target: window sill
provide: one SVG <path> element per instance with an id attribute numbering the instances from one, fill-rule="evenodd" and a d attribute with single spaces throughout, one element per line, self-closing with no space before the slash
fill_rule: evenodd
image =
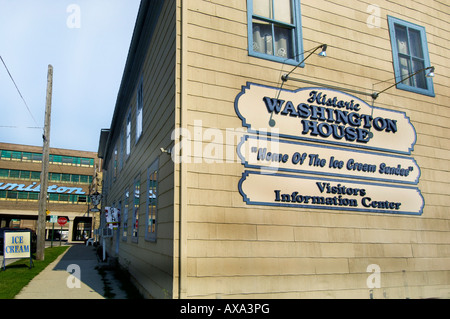
<path id="1" fill-rule="evenodd" d="M 258 58 L 274 62 L 276 62 L 289 65 L 297 66 L 300 61 L 295 60 L 291 59 L 282 58 L 280 57 L 266 54 L 252 51 L 250 51 L 249 54 L 249 56 Z M 298 67 L 304 67 L 304 63 L 303 63 Z"/>
<path id="2" fill-rule="evenodd" d="M 428 90 L 423 89 L 415 87 L 409 86 L 401 83 L 397 85 L 396 88 L 402 90 L 419 94 L 432 97 L 435 97 L 434 89 L 432 88 Z"/>

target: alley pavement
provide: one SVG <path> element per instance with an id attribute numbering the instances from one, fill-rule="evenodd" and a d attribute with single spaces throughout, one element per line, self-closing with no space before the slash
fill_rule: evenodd
<path id="1" fill-rule="evenodd" d="M 21 291 L 15 298 L 18 299 L 116 299 L 126 299 L 127 297 L 125 292 L 121 290 L 119 281 L 115 279 L 111 271 L 107 269 L 106 264 L 99 261 L 94 247 L 81 244 L 70 245 L 68 250 L 49 265 L 40 273 L 26 286 Z M 98 269 L 103 267 L 106 271 L 101 273 Z"/>

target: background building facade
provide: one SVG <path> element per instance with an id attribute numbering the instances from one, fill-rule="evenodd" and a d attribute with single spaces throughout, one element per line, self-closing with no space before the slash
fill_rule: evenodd
<path id="1" fill-rule="evenodd" d="M 96 153 L 80 151 L 50 148 L 48 193 L 47 210 L 51 212 L 47 218 L 49 222 L 50 215 L 68 218 L 69 222 L 63 229 L 69 242 L 83 240 L 90 237 L 93 227 L 93 214 L 89 212 L 91 183 L 93 184 L 100 163 Z M 28 228 L 36 230 L 37 224 L 40 183 L 40 176 L 42 168 L 42 148 L 31 146 L 4 143 L 0 143 L 0 213 L 1 227 Z M 47 223 L 46 237 L 51 235 L 52 224 Z M 60 231 L 61 227 L 57 223 L 54 229 Z"/>
<path id="2" fill-rule="evenodd" d="M 412 298 L 450 297 L 449 147 L 449 70 L 448 65 L 449 7 L 438 1 L 410 1 L 409 5 L 381 0 L 375 4 L 357 0 L 347 2 L 300 0 L 272 1 L 178 0 L 174 1 L 142 1 L 111 126 L 100 147 L 104 160 L 104 206 L 120 208 L 121 226 L 108 241 L 108 252 L 126 267 L 143 293 L 158 298 Z M 273 172 L 273 157 L 267 155 L 273 145 L 246 147 L 253 139 L 277 143 L 279 167 Z M 312 54 L 324 49 L 323 44 L 327 44 L 326 59 Z M 282 166 L 295 157 L 296 168 Z M 436 68 L 434 78 L 427 78 L 432 66 Z M 389 158 L 403 164 L 385 165 Z M 383 91 L 403 78 L 407 80 Z M 344 161 L 334 161 L 343 156 L 351 156 Z M 382 91 L 376 99 L 370 95 Z"/>

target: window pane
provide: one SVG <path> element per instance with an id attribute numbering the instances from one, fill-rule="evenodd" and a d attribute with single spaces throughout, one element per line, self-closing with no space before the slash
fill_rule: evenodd
<path id="1" fill-rule="evenodd" d="M 20 176 L 20 171 L 16 170 L 10 170 L 10 178 L 19 178 Z"/>
<path id="2" fill-rule="evenodd" d="M 136 142 L 140 137 L 142 133 L 142 128 L 143 128 L 142 124 L 143 118 L 143 80 L 142 77 L 138 87 L 137 94 L 137 104 L 136 125 Z"/>
<path id="3" fill-rule="evenodd" d="M 82 158 L 81 161 L 81 165 L 84 166 L 91 166 L 91 160 L 87 158 Z"/>
<path id="4" fill-rule="evenodd" d="M 129 113 L 127 118 L 126 131 L 126 153 L 127 157 L 130 153 L 131 149 L 131 113 Z"/>
<path id="5" fill-rule="evenodd" d="M 73 157 L 63 156 L 61 162 L 65 164 L 72 164 L 73 162 Z"/>
<path id="6" fill-rule="evenodd" d="M 30 178 L 30 176 L 31 172 L 29 171 L 21 171 L 20 174 L 20 179 L 24 179 L 29 180 Z"/>
<path id="7" fill-rule="evenodd" d="M 30 153 L 24 152 L 22 156 L 22 160 L 26 161 L 30 161 L 32 158 L 32 154 Z"/>
<path id="8" fill-rule="evenodd" d="M 156 221 L 157 197 L 157 171 L 153 171 L 149 176 L 148 187 L 149 204 L 148 211 L 148 233 L 155 233 L 156 229 L 155 228 Z"/>
<path id="9" fill-rule="evenodd" d="M 275 7 L 274 9 L 275 15 L 274 19 L 278 21 L 281 21 L 290 24 L 292 24 L 293 20 L 292 17 L 291 0 L 276 0 L 274 3 Z"/>
<path id="10" fill-rule="evenodd" d="M 129 200 L 129 192 L 127 189 L 125 192 L 125 196 L 123 209 L 122 226 L 122 235 L 123 237 L 127 237 L 128 229 L 128 212 L 129 204 L 128 206 Z"/>
<path id="11" fill-rule="evenodd" d="M 293 51 L 292 53 L 290 48 L 292 41 L 292 31 L 289 29 L 280 27 L 276 27 L 274 28 L 275 32 L 275 55 L 280 57 L 287 58 L 293 58 L 294 56 Z"/>
<path id="12" fill-rule="evenodd" d="M 253 51 L 273 55 L 272 31 L 272 26 L 271 24 L 256 20 L 253 20 Z"/>
<path id="13" fill-rule="evenodd" d="M 8 178 L 9 174 L 9 170 L 5 169 L 0 169 L 0 177 L 4 178 Z"/>
<path id="14" fill-rule="evenodd" d="M 32 160 L 35 161 L 42 161 L 42 154 L 34 153 L 32 155 Z"/>
<path id="15" fill-rule="evenodd" d="M 31 200 L 38 200 L 39 198 L 39 193 L 28 193 L 28 198 Z"/>
<path id="16" fill-rule="evenodd" d="M 18 193 L 17 191 L 8 191 L 7 194 L 7 198 L 10 199 L 17 199 Z"/>
<path id="17" fill-rule="evenodd" d="M 419 31 L 411 29 L 409 29 L 409 37 L 411 53 L 412 56 L 417 57 L 423 59 L 423 53 L 421 36 Z"/>
<path id="18" fill-rule="evenodd" d="M 1 157 L 3 159 L 11 159 L 12 153 L 11 151 L 2 150 Z"/>
<path id="19" fill-rule="evenodd" d="M 22 158 L 22 152 L 14 151 L 12 154 L 12 158 L 16 160 L 21 160 Z"/>
<path id="20" fill-rule="evenodd" d="M 407 32 L 406 27 L 398 26 L 400 25 L 395 25 L 395 29 L 397 44 L 398 52 L 402 54 L 409 55 L 409 52 L 407 38 Z"/>
<path id="21" fill-rule="evenodd" d="M 51 175 L 50 180 L 53 181 L 61 181 L 61 174 L 59 173 L 51 173 Z"/>
<path id="22" fill-rule="evenodd" d="M 421 72 L 411 78 L 412 85 L 419 88 L 426 89 L 427 89 L 427 82 L 425 74 L 425 72 Z M 413 59 L 412 64 L 413 69 L 412 72 L 414 73 L 424 68 L 424 64 L 422 60 L 419 60 Z"/>
<path id="23" fill-rule="evenodd" d="M 53 159 L 52 162 L 55 163 L 62 163 L 62 156 L 58 155 L 53 155 Z"/>
<path id="24" fill-rule="evenodd" d="M 82 183 L 88 183 L 88 176 L 84 175 L 80 175 L 79 178 L 79 182 Z"/>
<path id="25" fill-rule="evenodd" d="M 78 202 L 81 203 L 86 203 L 87 201 L 87 196 L 81 195 L 82 196 L 78 196 Z"/>
<path id="26" fill-rule="evenodd" d="M 396 79 L 398 81 L 409 76 L 410 72 L 410 62 L 409 58 L 401 57 L 399 57 L 400 75 L 400 77 Z M 402 83 L 407 85 L 411 85 L 410 83 L 410 79 L 407 79 L 402 82 Z"/>
<path id="27" fill-rule="evenodd" d="M 40 180 L 40 172 L 31 172 L 31 179 L 34 180 Z"/>
<path id="28" fill-rule="evenodd" d="M 134 210 L 133 211 L 133 221 L 132 230 L 133 228 L 132 237 L 133 237 L 137 239 L 138 235 L 138 227 L 139 227 L 138 223 L 139 217 L 139 209 L 140 201 L 139 203 L 140 191 L 140 182 L 138 179 L 135 183 L 135 185 L 133 197 Z"/>
<path id="29" fill-rule="evenodd" d="M 19 192 L 18 195 L 18 199 L 20 199 L 24 200 L 28 199 L 28 193 L 26 192 Z"/>
<path id="30" fill-rule="evenodd" d="M 272 0 L 253 0 L 253 12 L 255 15 L 264 16 L 262 17 L 272 18 Z"/>

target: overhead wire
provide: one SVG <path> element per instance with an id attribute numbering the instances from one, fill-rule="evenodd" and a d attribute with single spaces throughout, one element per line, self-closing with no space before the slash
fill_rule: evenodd
<path id="1" fill-rule="evenodd" d="M 41 129 L 44 127 L 40 127 L 33 115 L 21 92 L 16 83 L 13 77 L 1 55 L 0 54 L 0 59 L 2 62 L 8 74 L 14 85 L 15 86 L 18 93 L 25 105 L 27 110 L 34 122 L 37 126 L 37 128 Z"/>

